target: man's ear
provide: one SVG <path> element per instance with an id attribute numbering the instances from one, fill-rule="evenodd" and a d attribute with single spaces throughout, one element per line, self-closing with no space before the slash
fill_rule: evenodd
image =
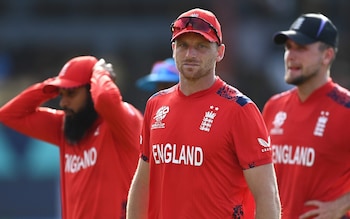
<path id="1" fill-rule="evenodd" d="M 216 61 L 219 62 L 224 58 L 225 50 L 225 46 L 226 45 L 222 44 L 218 47 L 218 57 L 217 55 Z"/>
<path id="2" fill-rule="evenodd" d="M 330 47 L 331 48 L 327 48 L 325 52 L 324 59 L 323 59 L 325 63 L 324 64 L 328 65 L 335 59 L 335 55 L 336 55 L 335 49 Z"/>

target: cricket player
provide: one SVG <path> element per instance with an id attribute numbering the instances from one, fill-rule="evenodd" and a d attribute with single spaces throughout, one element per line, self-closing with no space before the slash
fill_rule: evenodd
<path id="1" fill-rule="evenodd" d="M 24 134 L 58 146 L 60 153 L 60 164 L 62 215 L 62 219 L 120 219 L 125 217 L 127 194 L 131 180 L 137 166 L 139 142 L 139 136 L 141 128 L 142 116 L 141 112 L 128 103 L 123 101 L 120 91 L 114 82 L 112 66 L 92 56 L 79 56 L 71 59 L 63 67 L 58 76 L 54 77 L 33 85 L 26 89 L 0 108 L 0 121 L 5 125 Z M 42 107 L 43 103 L 59 96 L 61 109 Z"/>
<path id="2" fill-rule="evenodd" d="M 225 46 L 222 42 L 221 26 L 215 15 L 207 10 L 196 8 L 182 13 L 172 24 L 172 48 L 176 66 L 180 73 L 180 82 L 172 88 L 158 92 L 149 99 L 146 106 L 142 131 L 141 154 L 138 167 L 130 190 L 127 211 L 127 219 L 134 219 L 146 218 L 151 219 L 216 219 L 280 219 L 280 204 L 275 174 L 272 161 L 268 134 L 262 117 L 257 107 L 250 99 L 235 88 L 223 81 L 216 74 L 216 64 L 224 58 Z"/>
<path id="3" fill-rule="evenodd" d="M 350 137 L 349 133 L 350 115 L 350 92 L 333 81 L 330 75 L 331 66 L 336 57 L 338 46 L 338 32 L 331 20 L 322 14 L 316 13 L 308 13 L 300 16 L 294 21 L 289 30 L 277 32 L 274 36 L 274 43 L 284 45 L 285 82 L 296 87 L 274 96 L 264 105 L 263 114 L 271 139 L 271 144 L 283 211 L 283 219 L 350 219 Z"/>

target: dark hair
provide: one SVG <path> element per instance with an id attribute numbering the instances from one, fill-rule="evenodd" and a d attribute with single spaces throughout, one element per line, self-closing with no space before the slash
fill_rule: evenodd
<path id="1" fill-rule="evenodd" d="M 332 64 L 336 57 L 337 52 L 337 48 L 334 47 L 326 43 L 322 42 L 320 42 L 319 46 L 319 50 L 322 51 L 324 51 L 328 49 L 333 49 L 334 51 L 334 55 L 333 59 L 332 59 L 330 64 Z"/>

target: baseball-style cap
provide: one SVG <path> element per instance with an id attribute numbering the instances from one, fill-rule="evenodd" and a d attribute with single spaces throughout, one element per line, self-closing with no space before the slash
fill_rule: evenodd
<path id="1" fill-rule="evenodd" d="M 338 43 L 338 34 L 337 29 L 333 23 L 325 16 L 319 13 L 307 13 L 309 14 L 304 14 L 299 17 L 294 21 L 289 30 L 277 32 L 274 36 L 274 42 L 277 44 L 284 44 L 288 38 L 292 40 L 301 45 L 310 44 L 319 41 L 323 42 L 337 49 Z"/>
<path id="2" fill-rule="evenodd" d="M 171 25 L 172 37 L 171 41 L 173 42 L 176 38 L 182 34 L 192 32 L 200 34 L 204 37 L 211 42 L 215 42 L 221 45 L 222 41 L 222 35 L 221 26 L 218 20 L 214 14 L 210 11 L 198 8 L 195 8 L 181 14 Z"/>
<path id="3" fill-rule="evenodd" d="M 166 60 L 160 61 L 155 62 L 152 67 L 151 72 L 147 75 L 137 80 L 136 83 L 137 87 L 143 90 L 152 92 L 156 91 L 157 87 L 157 83 L 177 83 L 179 80 L 179 73 L 176 67 L 175 62 L 173 58 L 167 58 Z"/>
<path id="4" fill-rule="evenodd" d="M 73 88 L 82 86 L 88 84 L 90 84 L 90 80 L 94 66 L 98 61 L 95 57 L 91 56 L 80 56 L 71 59 L 65 64 L 59 73 L 54 79 L 47 82 L 43 89 L 44 92 L 47 93 L 56 91 L 59 88 Z"/>

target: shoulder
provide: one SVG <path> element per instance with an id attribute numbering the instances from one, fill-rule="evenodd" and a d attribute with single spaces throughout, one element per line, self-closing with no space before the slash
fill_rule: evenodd
<path id="1" fill-rule="evenodd" d="M 226 83 L 224 81 L 216 91 L 216 95 L 227 100 L 228 101 L 233 102 L 239 105 L 240 106 L 244 106 L 249 103 L 253 103 L 251 99 L 245 95 L 236 88 L 231 85 L 230 85 Z"/>
<path id="2" fill-rule="evenodd" d="M 169 95 L 174 92 L 175 92 L 176 88 L 177 85 L 173 85 L 175 86 L 162 90 L 161 90 L 153 94 L 149 99 L 149 101 L 153 99 L 155 99 L 159 98 L 163 96 Z"/>
<path id="3" fill-rule="evenodd" d="M 297 99 L 292 97 L 298 94 L 296 88 L 292 88 L 292 89 L 278 93 L 270 97 L 266 102 L 262 111 L 265 118 L 267 114 L 269 114 L 275 110 L 280 108 L 281 106 L 286 104 L 287 103 L 291 103 L 291 101 L 295 101 Z"/>
<path id="4" fill-rule="evenodd" d="M 334 83 L 332 88 L 327 94 L 328 97 L 335 102 L 349 109 L 350 109 L 350 91 L 347 89 L 343 87 L 338 84 Z"/>
<path id="5" fill-rule="evenodd" d="M 294 94 L 292 93 L 296 93 L 296 88 L 292 88 L 292 89 L 278 93 L 270 97 L 268 101 L 266 102 L 281 101 L 291 98 L 290 97 Z"/>

